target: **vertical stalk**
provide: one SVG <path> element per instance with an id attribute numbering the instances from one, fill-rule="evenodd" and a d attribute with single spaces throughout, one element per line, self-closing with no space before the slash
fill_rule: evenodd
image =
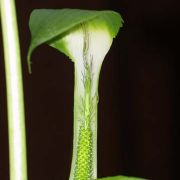
<path id="1" fill-rule="evenodd" d="M 25 126 L 24 104 L 23 91 L 22 76 L 21 61 L 20 54 L 19 41 L 17 23 L 16 15 L 15 4 L 14 0 L 0 0 L 1 21 L 2 25 L 3 39 L 4 44 L 5 66 L 6 78 L 7 94 L 8 116 L 8 122 L 9 144 L 9 148 L 10 170 L 10 180 L 27 180 L 26 149 Z"/>

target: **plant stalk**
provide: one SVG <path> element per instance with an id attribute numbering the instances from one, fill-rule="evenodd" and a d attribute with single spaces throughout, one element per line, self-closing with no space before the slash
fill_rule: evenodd
<path id="1" fill-rule="evenodd" d="M 23 84 L 21 64 L 19 41 L 17 22 L 15 4 L 14 0 L 0 0 L 1 21 L 2 25 L 3 38 L 4 48 L 5 64 L 5 68 L 7 96 L 8 124 L 9 144 L 9 148 L 10 176 L 10 180 L 27 180 L 27 174 L 26 151 L 26 147 L 25 124 L 24 103 L 23 88 Z"/>

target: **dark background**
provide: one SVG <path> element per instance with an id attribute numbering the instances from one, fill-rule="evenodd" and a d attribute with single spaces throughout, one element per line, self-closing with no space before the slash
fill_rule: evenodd
<path id="1" fill-rule="evenodd" d="M 176 165 L 179 160 L 178 137 L 178 106 L 175 106 L 178 93 L 177 85 L 178 81 L 177 76 L 177 60 L 176 51 L 178 47 L 177 41 L 179 16 L 178 11 L 178 3 L 174 0 L 154 0 L 150 1 L 136 0 L 93 0 L 89 1 L 79 0 L 16 0 L 22 55 L 24 79 L 28 155 L 28 166 L 29 180 L 67 180 L 69 175 L 72 151 L 73 115 L 73 63 L 66 57 L 55 50 L 45 45 L 41 46 L 35 50 L 32 57 L 33 65 L 33 72 L 30 76 L 27 70 L 26 57 L 30 40 L 30 33 L 28 27 L 28 22 L 29 16 L 32 10 L 38 8 L 66 8 L 99 9 L 97 10 L 111 9 L 120 12 L 125 22 L 124 27 L 120 32 L 114 42 L 111 49 L 106 57 L 102 67 L 99 89 L 98 142 L 98 176 L 100 177 L 120 174 L 143 177 L 155 180 L 178 180 L 178 165 Z M 8 150 L 7 127 L 6 102 L 4 67 L 1 36 L 0 38 L 0 180 L 8 180 Z"/>

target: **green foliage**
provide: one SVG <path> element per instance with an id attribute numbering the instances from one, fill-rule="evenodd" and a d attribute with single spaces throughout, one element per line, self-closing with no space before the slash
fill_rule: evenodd
<path id="1" fill-rule="evenodd" d="M 113 177 L 99 178 L 96 180 L 144 180 L 146 179 L 134 177 L 122 176 L 115 176 Z"/>

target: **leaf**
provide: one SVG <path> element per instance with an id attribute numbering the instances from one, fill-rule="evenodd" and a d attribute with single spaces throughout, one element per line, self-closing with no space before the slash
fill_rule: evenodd
<path id="1" fill-rule="evenodd" d="M 144 180 L 146 179 L 134 177 L 124 176 L 115 176 L 113 177 L 99 178 L 96 180 Z"/>
<path id="2" fill-rule="evenodd" d="M 32 53 L 34 49 L 44 43 L 52 42 L 54 40 L 58 39 L 62 37 L 72 29 L 76 27 L 82 23 L 90 21 L 94 19 L 99 18 L 99 25 L 103 24 L 105 22 L 108 26 L 109 33 L 110 33 L 112 37 L 115 37 L 118 32 L 119 28 L 123 26 L 122 25 L 123 21 L 121 17 L 117 12 L 111 11 L 99 11 L 91 10 L 69 9 L 59 9 L 61 10 L 55 9 L 39 9 L 35 10 L 31 13 L 29 25 L 31 33 L 31 41 L 28 53 L 28 57 L 29 71 L 30 69 L 30 58 Z"/>

